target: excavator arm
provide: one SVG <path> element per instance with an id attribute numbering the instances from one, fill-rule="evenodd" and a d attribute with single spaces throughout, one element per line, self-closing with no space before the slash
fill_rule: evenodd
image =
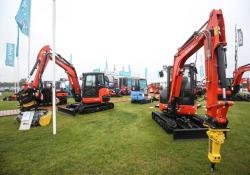
<path id="1" fill-rule="evenodd" d="M 250 71 L 250 64 L 246 64 L 246 65 L 241 66 L 237 69 L 234 72 L 233 80 L 231 85 L 233 88 L 233 93 L 235 94 L 239 92 L 240 88 L 240 82 L 244 73 L 248 71 Z"/>
<path id="2" fill-rule="evenodd" d="M 227 112 L 230 105 L 231 107 L 233 103 L 230 101 L 226 101 L 226 90 L 225 57 L 225 48 L 226 44 L 225 27 L 224 22 L 223 15 L 221 10 L 212 10 L 210 14 L 209 19 L 199 30 L 192 35 L 178 51 L 175 55 L 173 68 L 171 89 L 170 90 L 170 95 L 168 103 L 169 108 L 171 108 L 171 111 L 176 110 L 176 105 L 178 109 L 178 99 L 180 96 L 182 81 L 184 70 L 184 65 L 187 60 L 191 56 L 202 47 L 204 47 L 205 58 L 206 88 L 206 95 L 207 99 L 206 104 L 207 113 L 206 115 L 205 124 L 210 128 L 207 132 L 209 140 L 209 150 L 208 157 L 211 163 L 211 167 L 213 172 L 215 164 L 220 162 L 221 158 L 220 153 L 220 147 L 224 140 L 225 139 L 224 132 L 228 131 L 227 124 L 228 123 L 227 116 Z M 218 100 L 217 91 L 219 87 L 222 88 L 223 98 L 222 100 Z"/>
<path id="3" fill-rule="evenodd" d="M 36 62 L 31 71 L 29 77 L 33 75 L 35 71 L 36 70 L 37 70 L 33 81 L 31 83 L 32 88 L 37 89 L 39 88 L 41 84 L 42 76 L 47 65 L 50 59 L 51 61 L 52 59 L 52 54 L 51 49 L 49 45 L 46 45 L 39 51 Z M 65 59 L 60 55 L 56 53 L 55 59 L 55 63 L 60 67 L 65 70 L 65 71 L 68 76 L 69 81 L 72 93 L 74 97 L 77 102 L 81 101 L 81 91 L 80 86 L 78 80 L 77 74 L 75 68 Z"/>

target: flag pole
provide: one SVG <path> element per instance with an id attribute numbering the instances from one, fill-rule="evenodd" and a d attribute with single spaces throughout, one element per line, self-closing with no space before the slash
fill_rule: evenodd
<path id="1" fill-rule="evenodd" d="M 238 52 L 237 54 L 238 50 L 238 45 L 237 32 L 237 27 L 235 23 L 235 72 L 237 68 L 238 57 L 237 59 L 238 56 Z"/>
<path id="2" fill-rule="evenodd" d="M 53 135 L 56 135 L 56 106 L 55 89 L 55 42 L 56 26 L 56 0 L 52 0 L 53 2 L 53 16 L 52 33 L 52 50 L 53 66 L 53 84 L 52 88 L 53 94 Z"/>
<path id="3" fill-rule="evenodd" d="M 28 45 L 28 76 L 29 78 L 30 68 L 30 35 L 31 31 L 30 33 L 31 29 L 31 9 L 32 5 L 31 4 L 32 0 L 30 2 L 30 8 L 29 23 L 29 30 Z"/>
<path id="4" fill-rule="evenodd" d="M 21 91 L 20 90 L 19 77 L 19 56 L 17 56 L 17 92 Z"/>
<path id="5" fill-rule="evenodd" d="M 17 93 L 20 89 L 19 82 L 19 27 L 17 27 L 18 32 L 17 30 L 18 33 L 17 40 L 16 53 L 17 67 L 17 80 L 16 85 Z"/>

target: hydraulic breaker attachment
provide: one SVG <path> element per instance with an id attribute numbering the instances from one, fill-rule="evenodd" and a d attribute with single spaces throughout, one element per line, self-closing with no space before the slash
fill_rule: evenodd
<path id="1" fill-rule="evenodd" d="M 209 140 L 208 158 L 211 163 L 211 172 L 213 173 L 215 170 L 215 164 L 220 163 L 221 161 L 221 156 L 220 152 L 221 144 L 223 144 L 225 139 L 225 132 L 226 132 L 230 130 L 228 128 L 224 129 L 215 129 L 209 128 L 209 131 L 208 129 L 207 133 Z"/>

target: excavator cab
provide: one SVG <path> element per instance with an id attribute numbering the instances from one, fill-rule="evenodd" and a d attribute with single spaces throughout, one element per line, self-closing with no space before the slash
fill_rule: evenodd
<path id="1" fill-rule="evenodd" d="M 169 103 L 171 84 L 172 86 L 172 78 L 173 66 L 168 66 L 166 70 L 167 74 L 167 83 L 165 88 L 161 90 L 160 98 L 160 102 L 159 107 L 161 112 L 156 111 L 152 113 L 152 118 L 168 133 L 173 133 L 173 137 L 175 140 L 180 139 L 190 139 L 203 138 L 207 138 L 206 133 L 207 129 L 203 125 L 203 120 L 199 118 L 196 114 L 195 96 L 196 86 L 196 78 L 197 70 L 193 63 L 189 64 L 184 65 L 182 81 L 181 85 L 181 89 L 179 97 L 174 100 L 171 105 Z"/>
<path id="2" fill-rule="evenodd" d="M 83 73 L 82 80 L 82 97 L 84 98 L 88 98 L 92 97 L 94 98 L 99 97 L 99 92 L 101 88 L 107 88 L 108 86 L 108 80 L 104 75 L 103 73 L 96 73 L 92 72 L 94 73 Z"/>
<path id="3" fill-rule="evenodd" d="M 178 104 L 181 105 L 187 105 L 194 106 L 195 104 L 195 95 L 196 81 L 196 77 L 197 71 L 195 66 L 191 63 L 192 64 L 186 64 L 184 67 L 184 71 L 182 80 L 182 84 L 179 98 L 178 99 Z M 162 91 L 160 95 L 160 103 L 163 104 L 167 104 L 169 100 L 171 84 L 172 80 L 172 74 L 173 66 L 168 66 L 166 72 L 167 70 L 167 82 L 166 86 Z M 164 107 L 160 110 L 164 111 Z"/>

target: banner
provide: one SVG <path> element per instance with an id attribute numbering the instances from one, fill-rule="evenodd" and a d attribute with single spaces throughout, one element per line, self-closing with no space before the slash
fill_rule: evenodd
<path id="1" fill-rule="evenodd" d="M 119 76 L 128 77 L 132 76 L 131 75 L 130 72 L 120 71 L 119 72 Z"/>
<path id="2" fill-rule="evenodd" d="M 16 15 L 15 19 L 18 25 L 18 26 L 22 32 L 23 33 L 27 36 L 29 36 L 30 22 L 30 10 L 31 0 L 22 0 L 21 4 L 20 5 L 19 9 Z"/>
<path id="3" fill-rule="evenodd" d="M 145 77 L 147 80 L 148 73 L 148 69 L 146 67 L 145 69 Z"/>
<path id="4" fill-rule="evenodd" d="M 108 63 L 106 59 L 105 71 L 108 71 Z"/>
<path id="5" fill-rule="evenodd" d="M 30 14 L 31 0 L 22 0 L 21 4 L 20 5 L 19 9 L 15 17 L 16 23 L 17 21 L 18 28 L 18 32 L 16 48 L 16 57 L 20 56 L 19 55 L 19 29 L 23 32 L 21 33 L 26 34 L 24 35 L 29 36 L 30 32 Z"/>
<path id="6" fill-rule="evenodd" d="M 203 78 L 205 76 L 204 71 L 204 67 L 203 63 L 202 56 L 200 56 L 200 65 L 201 63 L 200 68 L 200 78 Z"/>
<path id="7" fill-rule="evenodd" d="M 72 64 L 72 54 L 71 54 L 69 59 L 69 63 Z"/>
<path id="8" fill-rule="evenodd" d="M 99 73 L 100 72 L 100 68 L 95 68 L 97 69 L 93 69 L 93 72 L 95 72 Z"/>
<path id="9" fill-rule="evenodd" d="M 243 46 L 243 33 L 241 29 L 237 29 L 238 39 L 238 45 L 239 47 Z"/>
<path id="10" fill-rule="evenodd" d="M 130 63 L 128 66 L 128 70 L 131 75 L 131 68 Z"/>
<path id="11" fill-rule="evenodd" d="M 6 43 L 6 58 L 5 65 L 7 66 L 14 67 L 14 63 L 15 51 L 15 44 L 10 43 Z"/>

